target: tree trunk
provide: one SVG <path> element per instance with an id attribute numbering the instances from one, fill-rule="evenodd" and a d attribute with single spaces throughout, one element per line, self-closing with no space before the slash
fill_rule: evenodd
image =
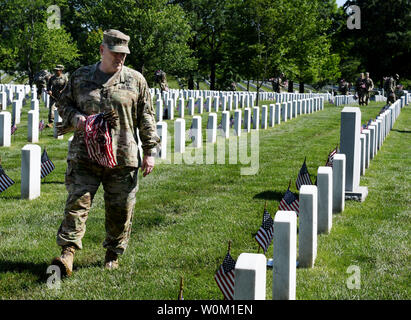
<path id="1" fill-rule="evenodd" d="M 304 93 L 304 82 L 300 81 L 299 84 L 299 93 Z"/>
<path id="2" fill-rule="evenodd" d="M 294 81 L 290 80 L 288 82 L 288 92 L 292 93 L 293 91 L 293 82 Z"/>
<path id="3" fill-rule="evenodd" d="M 214 61 L 211 61 L 210 66 L 210 90 L 215 90 L 216 71 L 216 65 Z"/>
<path id="4" fill-rule="evenodd" d="M 188 78 L 188 90 L 194 90 L 194 79 L 192 75 L 190 74 Z"/>

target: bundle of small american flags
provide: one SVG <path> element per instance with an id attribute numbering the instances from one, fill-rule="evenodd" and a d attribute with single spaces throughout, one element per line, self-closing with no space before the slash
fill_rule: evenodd
<path id="1" fill-rule="evenodd" d="M 95 115 L 91 115 L 87 117 L 85 127 L 85 142 L 89 157 L 94 160 L 99 164 L 105 167 L 112 168 L 117 164 L 113 153 L 112 146 L 112 140 L 108 122 L 104 118 L 104 113 L 100 113 Z"/>

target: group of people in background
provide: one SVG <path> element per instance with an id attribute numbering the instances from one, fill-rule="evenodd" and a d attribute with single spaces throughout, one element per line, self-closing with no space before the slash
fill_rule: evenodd
<path id="1" fill-rule="evenodd" d="M 356 80 L 355 87 L 355 93 L 358 99 L 359 105 L 368 105 L 369 103 L 371 91 L 374 89 L 374 83 L 370 76 L 368 72 L 364 73 L 360 73 L 360 77 Z M 401 96 L 402 88 L 401 84 L 397 84 L 399 80 L 399 75 L 395 74 L 394 76 L 384 77 L 383 80 L 383 88 L 387 97 L 387 105 L 394 103 L 396 99 L 396 96 Z M 344 79 L 341 79 L 338 85 L 338 90 L 341 95 L 348 95 L 350 92 L 353 85 L 352 83 L 348 82 Z"/>
<path id="2" fill-rule="evenodd" d="M 37 89 L 37 95 L 39 98 L 44 90 L 50 97 L 50 102 L 48 116 L 48 127 L 53 127 L 54 117 L 54 111 L 58 109 L 56 109 L 56 103 L 59 99 L 63 90 L 66 86 L 68 81 L 68 77 L 63 73 L 64 69 L 64 65 L 58 64 L 54 69 L 54 75 L 46 70 L 42 70 L 35 74 L 34 79 Z"/>

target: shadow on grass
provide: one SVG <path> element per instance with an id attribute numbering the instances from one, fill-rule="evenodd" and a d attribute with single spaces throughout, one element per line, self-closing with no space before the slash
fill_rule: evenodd
<path id="1" fill-rule="evenodd" d="M 411 133 L 411 131 L 401 130 L 396 129 L 392 129 L 392 131 L 395 131 L 401 133 Z"/>
<path id="2" fill-rule="evenodd" d="M 285 192 L 280 192 L 268 190 L 257 194 L 252 198 L 256 199 L 275 200 L 280 201 L 283 197 Z"/>
<path id="3" fill-rule="evenodd" d="M 45 283 L 49 277 L 50 277 L 51 273 L 47 274 L 47 269 L 52 264 L 43 262 L 39 263 L 36 263 L 24 261 L 10 261 L 0 260 L 0 274 L 9 272 L 18 273 L 29 273 L 37 277 L 36 283 Z M 73 271 L 74 272 L 84 268 L 97 267 L 103 267 L 102 261 L 89 261 L 78 263 L 74 262 Z"/>
<path id="4" fill-rule="evenodd" d="M 42 184 L 64 184 L 64 182 L 60 181 L 44 181 L 46 182 L 42 182 Z"/>
<path id="5" fill-rule="evenodd" d="M 38 282 L 45 282 L 48 276 L 46 272 L 49 265 L 44 262 L 40 263 L 36 263 L 24 261 L 10 261 L 0 260 L 0 274 L 9 272 L 26 273 L 30 273 L 38 277 Z"/>
<path id="6" fill-rule="evenodd" d="M 21 200 L 21 196 L 20 196 L 14 195 L 16 196 L 8 196 L 0 197 L 0 199 L 9 200 Z"/>

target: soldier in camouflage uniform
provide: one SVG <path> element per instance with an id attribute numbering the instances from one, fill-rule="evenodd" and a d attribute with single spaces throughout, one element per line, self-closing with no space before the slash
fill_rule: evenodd
<path id="1" fill-rule="evenodd" d="M 57 65 L 54 69 L 55 73 L 48 81 L 47 86 L 47 90 L 50 97 L 50 103 L 48 115 L 48 127 L 53 127 L 54 117 L 54 112 L 56 109 L 56 103 L 59 99 L 63 90 L 66 86 L 68 79 L 63 73 L 64 67 L 63 65 Z"/>
<path id="2" fill-rule="evenodd" d="M 166 74 L 165 72 L 161 70 L 157 70 L 155 73 L 155 78 L 156 82 L 158 82 L 160 86 L 161 92 L 165 91 L 169 91 L 168 82 L 167 84 Z"/>
<path id="3" fill-rule="evenodd" d="M 142 167 L 144 177 L 154 169 L 154 153 L 160 140 L 156 132 L 156 125 L 150 92 L 145 78 L 138 72 L 123 65 L 129 51 L 128 45 L 129 37 L 117 30 L 106 30 L 103 36 L 103 42 L 100 46 L 101 62 L 80 68 L 73 73 L 57 105 L 59 113 L 63 120 L 58 127 L 58 132 L 76 131 L 68 152 L 65 182 L 68 195 L 63 220 L 57 234 L 57 244 L 63 248 L 61 256 L 54 259 L 52 264 L 59 266 L 63 275 L 71 275 L 75 249 L 82 249 L 82 241 L 85 231 L 88 214 L 99 185 L 102 184 L 104 189 L 106 236 L 102 246 L 106 248 L 105 268 L 114 269 L 118 267 L 118 255 L 122 254 L 126 248 L 130 237 L 133 213 L 138 189 L 138 168 Z M 113 153 L 117 164 L 114 168 L 103 167 L 89 158 L 84 139 L 84 129 L 87 116 L 112 110 L 117 114 L 115 127 L 110 129 Z M 144 155 L 142 160 L 138 138 L 137 133 L 140 138 Z"/>
<path id="4" fill-rule="evenodd" d="M 366 89 L 365 86 L 365 82 L 364 73 L 361 73 L 359 78 L 357 79 L 356 84 L 356 90 L 359 101 L 359 106 L 364 105 L 364 97 Z"/>
<path id="5" fill-rule="evenodd" d="M 369 73 L 367 71 L 366 76 L 366 77 L 364 81 L 365 85 L 365 90 L 366 88 L 365 95 L 365 104 L 368 105 L 369 103 L 370 96 L 370 92 L 373 90 L 374 86 L 373 80 L 369 77 Z"/>
<path id="6" fill-rule="evenodd" d="M 41 70 L 34 75 L 34 83 L 36 84 L 37 90 L 37 96 L 39 100 L 40 98 L 42 93 L 45 88 L 46 90 L 48 81 L 51 78 L 52 74 L 51 74 L 46 70 Z"/>
<path id="7" fill-rule="evenodd" d="M 340 80 L 338 91 L 339 90 L 342 96 L 343 95 L 347 95 L 349 90 L 349 86 L 347 82 L 343 79 Z"/>
<path id="8" fill-rule="evenodd" d="M 399 75 L 397 74 L 393 77 L 391 76 L 386 79 L 385 80 L 384 85 L 384 89 L 387 95 L 387 105 L 390 105 L 395 102 L 396 98 L 395 91 L 396 87 L 396 83 L 399 79 Z"/>
<path id="9" fill-rule="evenodd" d="M 285 86 L 284 81 L 285 77 L 284 73 L 280 73 L 282 74 L 278 77 L 269 79 L 271 80 L 269 81 L 272 82 L 273 91 L 277 93 L 280 93 L 284 91 Z"/>

